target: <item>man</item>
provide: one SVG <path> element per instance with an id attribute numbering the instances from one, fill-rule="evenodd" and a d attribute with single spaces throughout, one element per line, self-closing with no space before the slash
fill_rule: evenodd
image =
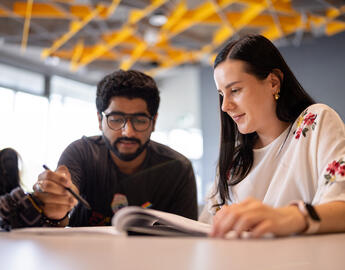
<path id="1" fill-rule="evenodd" d="M 181 215 L 193 219 L 197 219 L 197 208 L 195 179 L 190 160 L 168 147 L 150 140 L 150 135 L 154 130 L 160 98 L 156 84 L 152 78 L 138 71 L 124 71 L 120 70 L 104 77 L 97 86 L 96 102 L 99 127 L 103 136 L 85 137 L 70 144 L 60 157 L 58 169 L 54 172 L 47 170 L 40 174 L 37 182 L 34 186 L 34 195 L 44 203 L 43 210 L 46 219 L 50 224 L 58 226 L 66 225 L 79 226 L 109 225 L 113 214 L 122 207 L 127 205 L 148 206 L 155 209 Z M 77 201 L 70 193 L 66 191 L 65 187 L 69 187 L 88 201 L 91 206 L 92 210 L 88 210 L 85 206 L 79 203 L 75 208 Z M 73 209 L 70 218 L 68 223 L 68 213 Z"/>

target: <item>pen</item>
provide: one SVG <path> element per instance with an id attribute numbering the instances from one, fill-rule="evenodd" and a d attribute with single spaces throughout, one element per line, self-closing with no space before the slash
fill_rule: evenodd
<path id="1" fill-rule="evenodd" d="M 91 208 L 89 204 L 86 200 L 76 193 L 70 188 L 69 187 L 65 187 L 65 189 L 69 192 L 80 202 L 88 209 L 91 210 Z M 43 165 L 43 168 L 46 170 L 51 170 L 47 167 L 49 166 Z"/>

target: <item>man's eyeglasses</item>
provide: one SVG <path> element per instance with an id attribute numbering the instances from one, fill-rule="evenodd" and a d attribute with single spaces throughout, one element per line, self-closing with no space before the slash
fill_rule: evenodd
<path id="1" fill-rule="evenodd" d="M 126 114 L 114 112 L 107 114 L 103 113 L 102 111 L 102 115 L 106 117 L 108 126 L 111 129 L 116 131 L 121 129 L 124 128 L 128 120 L 130 121 L 134 130 L 140 132 L 147 130 L 150 126 L 153 118 L 143 114 Z"/>

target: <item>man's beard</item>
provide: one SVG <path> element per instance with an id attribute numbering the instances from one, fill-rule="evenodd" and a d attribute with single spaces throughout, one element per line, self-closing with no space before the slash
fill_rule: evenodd
<path id="1" fill-rule="evenodd" d="M 140 140 L 135 138 L 123 137 L 119 137 L 112 145 L 108 138 L 103 134 L 103 138 L 105 142 L 106 147 L 120 159 L 120 160 L 125 161 L 131 161 L 138 157 L 146 148 L 150 140 L 149 138 L 144 144 L 141 144 Z M 127 141 L 131 141 L 135 142 L 139 144 L 139 148 L 135 151 L 137 152 L 127 154 L 123 153 L 120 153 L 116 145 L 118 143 L 124 140 Z"/>

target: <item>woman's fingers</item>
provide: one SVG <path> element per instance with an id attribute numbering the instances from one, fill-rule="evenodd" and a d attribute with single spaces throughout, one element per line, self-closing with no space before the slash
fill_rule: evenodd
<path id="1" fill-rule="evenodd" d="M 233 227 L 233 231 L 234 230 L 239 234 L 244 231 L 248 231 L 250 230 L 259 224 L 263 219 L 264 218 L 260 213 L 256 212 L 248 212 L 240 217 L 237 222 Z"/>
<path id="2" fill-rule="evenodd" d="M 230 230 L 236 231 L 237 235 L 241 235 L 242 232 L 249 231 L 253 231 L 255 236 L 260 236 L 267 232 L 272 231 L 276 231 L 277 229 L 274 224 L 279 224 L 275 220 L 279 218 L 279 214 L 277 210 L 272 208 L 265 205 L 261 202 L 255 199 L 249 198 L 241 203 L 228 206 L 223 206 L 222 209 L 218 211 L 214 219 L 213 229 L 211 235 L 211 236 L 216 237 L 224 237 Z"/>
<path id="3" fill-rule="evenodd" d="M 270 220 L 264 220 L 264 221 L 260 223 L 251 230 L 251 236 L 255 238 L 258 238 L 262 236 L 267 233 L 273 232 L 273 222 Z"/>
<path id="4" fill-rule="evenodd" d="M 228 213 L 230 212 L 226 210 L 228 209 L 222 209 L 224 210 L 220 210 L 217 214 L 218 218 L 214 220 L 212 233 L 211 234 L 212 237 L 220 237 L 224 236 L 227 232 L 231 230 L 236 221 L 237 216 L 236 213 Z"/>
<path id="5" fill-rule="evenodd" d="M 244 204 L 235 204 L 228 206 L 223 206 L 221 210 L 218 211 L 215 217 L 213 224 L 213 230 L 211 234 L 211 236 L 216 237 L 223 237 L 228 231 L 233 230 L 236 225 L 245 212 L 248 206 L 247 202 Z"/>

